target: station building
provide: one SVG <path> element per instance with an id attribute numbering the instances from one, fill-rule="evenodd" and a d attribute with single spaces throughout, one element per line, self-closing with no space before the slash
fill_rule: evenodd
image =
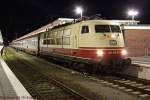
<path id="1" fill-rule="evenodd" d="M 127 20 L 129 21 L 117 21 L 121 23 L 123 32 L 124 32 L 125 42 L 126 48 L 128 51 L 128 56 L 133 57 L 149 56 L 150 56 L 150 25 L 143 25 L 139 24 L 139 21 L 131 21 Z"/>

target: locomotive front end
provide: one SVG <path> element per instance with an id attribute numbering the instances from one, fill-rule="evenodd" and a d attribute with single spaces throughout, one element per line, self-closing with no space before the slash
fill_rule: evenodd
<path id="1" fill-rule="evenodd" d="M 127 59 L 127 54 L 128 54 L 127 50 L 123 49 L 109 49 L 105 50 L 97 50 L 97 59 L 96 60 L 100 62 L 101 62 L 102 65 L 105 65 L 118 66 L 130 65 L 131 63 L 131 61 L 128 57 Z"/>
<path id="2" fill-rule="evenodd" d="M 117 65 L 115 66 L 122 65 L 129 65 L 131 62 L 132 61 L 128 58 L 127 57 L 128 52 L 127 51 L 125 48 L 124 39 L 122 31 L 119 24 L 114 22 L 115 21 L 105 20 L 92 20 L 90 24 L 86 24 L 86 26 L 89 26 L 89 34 L 83 34 L 81 35 L 79 40 L 80 44 L 80 48 L 81 47 L 85 49 L 89 50 L 89 52 L 87 52 L 87 57 L 95 60 L 101 62 L 102 65 L 112 65 L 110 66 Z M 92 53 L 92 51 L 94 52 L 96 53 Z M 85 26 L 84 24 L 83 26 Z"/>
<path id="3" fill-rule="evenodd" d="M 103 34 L 103 38 L 101 37 L 102 38 L 98 41 L 101 43 L 100 45 L 102 49 L 97 50 L 97 55 L 99 58 L 99 59 L 103 65 L 110 65 L 114 66 L 127 65 L 131 64 L 131 60 L 128 58 L 127 57 L 128 52 L 127 51 L 125 48 L 124 39 L 123 34 L 120 27 L 118 23 L 112 23 L 114 22 L 100 25 L 99 24 L 95 24 L 95 34 Z M 106 41 L 104 42 L 101 41 Z"/>

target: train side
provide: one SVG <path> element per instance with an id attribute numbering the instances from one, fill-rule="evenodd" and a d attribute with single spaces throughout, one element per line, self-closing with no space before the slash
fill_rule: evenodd
<path id="1" fill-rule="evenodd" d="M 85 21 L 82 21 L 74 24 L 66 25 L 58 27 L 54 27 L 49 29 L 45 29 L 45 31 L 35 35 L 19 40 L 13 42 L 12 45 L 14 47 L 34 54 L 41 55 L 49 56 L 53 54 L 64 56 L 66 57 L 66 56 L 75 58 L 86 59 L 93 61 L 99 62 L 104 65 L 121 64 L 130 63 L 130 60 L 126 58 L 127 54 L 127 51 L 125 50 L 124 41 L 123 35 L 121 30 L 119 24 L 109 20 L 89 20 Z"/>
<path id="2" fill-rule="evenodd" d="M 20 40 L 15 41 L 10 45 L 13 47 L 19 50 L 27 52 L 33 54 L 37 55 L 38 53 L 38 36 L 36 35 L 34 36 Z"/>

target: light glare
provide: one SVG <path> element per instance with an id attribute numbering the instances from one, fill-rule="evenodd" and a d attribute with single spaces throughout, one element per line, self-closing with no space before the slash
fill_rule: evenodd
<path id="1" fill-rule="evenodd" d="M 111 38 L 116 38 L 115 34 L 113 34 L 112 33 Z"/>
<path id="2" fill-rule="evenodd" d="M 138 15 L 138 12 L 134 10 L 129 10 L 128 13 L 129 16 L 134 16 Z"/>
<path id="3" fill-rule="evenodd" d="M 103 56 L 103 54 L 104 54 L 102 50 L 98 50 L 97 53 L 98 56 Z"/>
<path id="4" fill-rule="evenodd" d="M 76 10 L 77 15 L 78 14 L 82 13 L 82 8 L 81 7 L 77 7 Z"/>
<path id="5" fill-rule="evenodd" d="M 122 55 L 127 55 L 128 52 L 126 50 L 122 50 L 121 54 L 122 52 Z"/>

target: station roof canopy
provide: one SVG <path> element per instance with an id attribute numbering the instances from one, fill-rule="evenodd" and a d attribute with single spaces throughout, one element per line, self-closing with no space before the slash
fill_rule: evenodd
<path id="1" fill-rule="evenodd" d="M 136 25 L 134 26 L 122 26 L 122 29 L 127 30 L 134 30 L 132 29 L 139 30 L 150 30 L 150 25 Z"/>
<path id="2" fill-rule="evenodd" d="M 139 22 L 140 24 L 140 21 L 132 20 L 111 20 L 116 22 L 123 26 L 129 26 L 138 25 Z"/>
<path id="3" fill-rule="evenodd" d="M 130 20 L 113 20 L 116 22 L 120 23 L 122 29 L 126 30 L 133 29 L 138 29 L 136 30 L 140 29 L 139 30 L 141 29 L 146 30 L 150 30 L 150 25 L 146 24 L 140 24 L 139 25 L 140 21 L 132 20 L 134 21 Z"/>

